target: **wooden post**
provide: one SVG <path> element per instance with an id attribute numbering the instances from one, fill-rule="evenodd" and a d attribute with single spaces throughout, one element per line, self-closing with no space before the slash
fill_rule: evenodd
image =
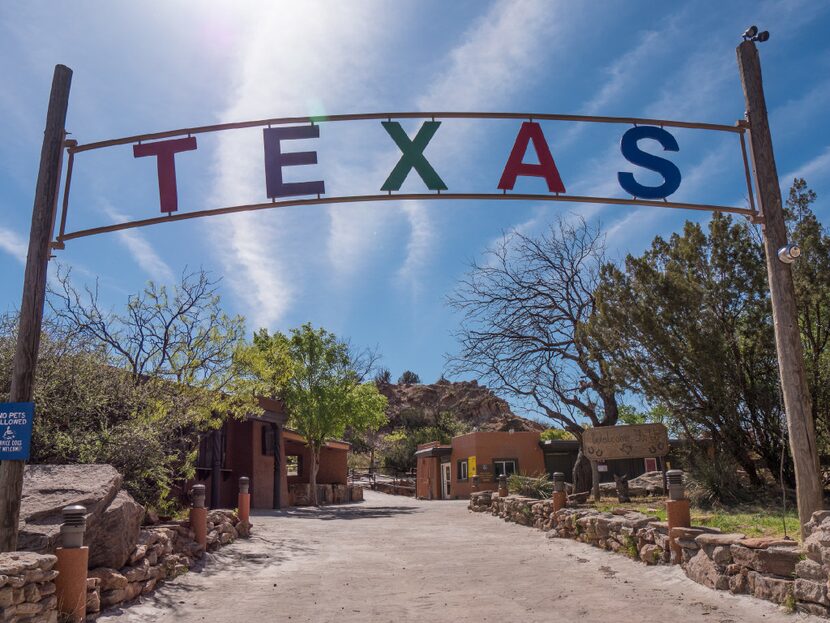
<path id="1" fill-rule="evenodd" d="M 600 481 L 600 474 L 597 461 L 591 460 L 592 476 L 592 491 L 593 497 L 596 502 L 599 502 L 601 498 Z"/>
<path id="2" fill-rule="evenodd" d="M 42 324 L 48 263 L 60 177 L 66 118 L 72 73 L 68 66 L 56 65 L 54 72 L 47 114 L 34 202 L 17 337 L 10 389 L 10 402 L 30 402 L 33 397 L 33 388 Z M 15 551 L 17 544 L 17 535 L 24 466 L 24 461 L 1 461 L 0 466 L 0 552 Z"/>
<path id="3" fill-rule="evenodd" d="M 807 384 L 793 280 L 790 266 L 779 260 L 777 251 L 787 244 L 787 234 L 782 206 L 782 201 L 767 115 L 759 56 L 754 41 L 744 41 L 737 48 L 737 57 L 746 103 L 746 113 L 749 124 L 752 160 L 763 221 L 762 227 L 772 307 L 779 371 L 787 420 L 791 453 L 794 461 L 799 518 L 804 536 L 804 525 L 810 520 L 812 513 L 822 507 L 823 495 L 809 389 Z"/>
<path id="4" fill-rule="evenodd" d="M 211 455 L 211 495 L 210 508 L 215 509 L 222 508 L 221 492 L 222 462 L 222 432 L 225 426 L 223 423 L 223 428 L 218 430 L 214 430 L 210 433 Z"/>
<path id="5" fill-rule="evenodd" d="M 274 441 L 274 473 L 273 496 L 273 508 L 278 510 L 283 507 L 282 475 L 284 458 L 281 451 L 282 447 L 282 426 L 277 423 L 272 423 L 272 430 Z"/>

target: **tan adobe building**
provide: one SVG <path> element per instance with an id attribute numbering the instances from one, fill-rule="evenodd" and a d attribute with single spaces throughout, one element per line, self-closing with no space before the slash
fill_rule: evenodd
<path id="1" fill-rule="evenodd" d="M 481 431 L 453 437 L 450 446 L 435 442 L 419 445 L 415 455 L 417 459 L 416 496 L 423 499 L 456 499 L 469 498 L 473 476 L 478 476 L 480 490 L 496 490 L 498 486 L 498 477 L 502 474 L 540 475 L 545 473 L 545 460 L 540 444 L 540 433 L 528 431 L 512 432 L 499 432 Z"/>

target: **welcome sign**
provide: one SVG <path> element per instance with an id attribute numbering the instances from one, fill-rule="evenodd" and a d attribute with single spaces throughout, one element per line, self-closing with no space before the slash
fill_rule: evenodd
<path id="1" fill-rule="evenodd" d="M 508 113 L 372 113 L 367 114 L 275 119 L 208 126 L 135 136 L 80 145 L 73 141 L 68 142 L 69 157 L 59 233 L 53 247 L 62 248 L 64 241 L 100 233 L 197 217 L 286 206 L 397 200 L 455 199 L 494 199 L 559 201 L 656 206 L 739 213 L 752 218 L 756 217 L 744 136 L 746 124 L 722 125 L 651 119 Z M 158 200 L 156 208 L 137 220 L 68 232 L 66 228 L 72 174 L 75 158 L 85 152 L 132 145 L 132 158 L 155 160 Z M 180 211 L 178 166 L 200 149 L 199 137 L 204 134 L 261 127 L 260 201 L 206 210 Z M 675 201 L 670 199 L 681 187 L 684 175 L 673 157 L 682 151 L 674 132 L 678 128 L 738 135 L 750 205 L 746 207 Z M 540 121 L 563 121 L 630 126 L 618 132 L 618 151 L 628 166 L 611 172 L 623 196 L 595 196 L 568 193 L 568 181 L 561 173 L 556 142 L 550 139 Z M 435 164 L 430 153 L 447 120 L 508 120 L 515 124 L 511 148 L 501 155 L 500 174 L 483 183 L 490 188 L 473 192 L 448 185 L 445 169 Z M 359 180 L 367 192 L 327 195 L 327 179 L 318 166 L 318 152 L 325 147 L 327 124 L 353 121 L 375 121 L 397 154 L 382 177 Z M 542 182 L 546 192 L 520 192 L 528 179 Z M 400 120 L 420 120 L 420 124 L 407 131 Z M 418 192 L 402 191 L 405 183 L 421 188 Z"/>

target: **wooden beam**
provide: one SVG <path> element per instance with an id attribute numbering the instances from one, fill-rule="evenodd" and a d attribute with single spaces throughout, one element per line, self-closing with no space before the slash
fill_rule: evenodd
<path id="1" fill-rule="evenodd" d="M 788 243 L 778 176 L 774 155 L 763 88 L 759 55 L 754 42 L 745 40 L 737 47 L 737 57 L 746 103 L 746 112 L 750 127 L 750 140 L 752 160 L 759 196 L 760 210 L 764 218 L 762 229 L 771 299 L 780 378 L 788 427 L 791 452 L 794 461 L 799 518 L 804 536 L 804 526 L 810 519 L 813 512 L 822 508 L 823 492 L 811 405 L 798 320 L 798 313 L 791 267 L 778 259 L 778 251 Z"/>
<path id="2" fill-rule="evenodd" d="M 65 135 L 65 127 L 72 73 L 68 66 L 56 65 L 54 72 L 42 146 L 39 170 L 36 186 L 16 345 L 10 389 L 10 402 L 32 402 L 36 367 L 41 334 L 50 246 L 54 225 Z M 0 466 L 0 552 L 15 551 L 17 544 L 17 535 L 24 467 L 24 461 L 1 461 Z"/>
<path id="3" fill-rule="evenodd" d="M 573 195 L 511 193 L 459 193 L 442 192 L 438 193 L 409 193 L 337 196 L 289 199 L 177 213 L 80 230 L 59 235 L 54 248 L 63 248 L 65 241 L 107 233 L 210 216 L 215 216 L 296 206 L 303 206 L 394 201 L 422 201 L 437 200 L 524 201 L 586 203 L 605 205 L 618 205 L 681 209 L 738 214 L 753 220 L 758 216 L 753 209 L 734 206 L 612 197 L 596 197 Z"/>
<path id="4" fill-rule="evenodd" d="M 130 136 L 75 145 L 70 148 L 70 154 L 116 146 L 176 137 L 230 130 L 281 125 L 314 124 L 330 122 L 401 119 L 489 119 L 578 122 L 635 125 L 650 125 L 735 133 L 741 133 L 745 130 L 738 125 L 719 124 L 648 118 L 539 113 L 501 112 L 389 112 L 342 114 L 315 117 L 309 116 L 284 117 L 198 126 Z"/>

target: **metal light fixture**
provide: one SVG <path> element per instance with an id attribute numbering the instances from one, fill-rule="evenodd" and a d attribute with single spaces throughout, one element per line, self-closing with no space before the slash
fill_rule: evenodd
<path id="1" fill-rule="evenodd" d="M 60 528 L 62 543 L 63 548 L 78 548 L 82 547 L 86 528 L 86 517 L 87 509 L 81 505 L 73 505 L 62 508 L 62 514 L 63 522 Z"/>
<path id="2" fill-rule="evenodd" d="M 778 257 L 780 261 L 786 264 L 792 264 L 801 254 L 801 250 L 799 246 L 795 244 L 788 243 L 788 244 L 778 250 Z"/>
<path id="3" fill-rule="evenodd" d="M 669 490 L 668 492 L 670 500 L 681 500 L 685 498 L 685 489 L 683 475 L 683 470 L 667 470 L 666 475 Z"/>
<path id="4" fill-rule="evenodd" d="M 763 42 L 767 41 L 769 39 L 770 35 L 768 31 L 763 31 L 759 32 L 758 27 L 752 24 L 742 35 L 743 39 L 745 40 Z"/>

